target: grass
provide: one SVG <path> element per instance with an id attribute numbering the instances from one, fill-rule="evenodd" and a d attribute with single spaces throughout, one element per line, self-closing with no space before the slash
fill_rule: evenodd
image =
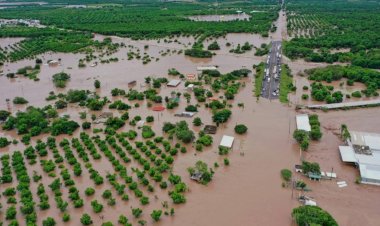
<path id="1" fill-rule="evenodd" d="M 255 81 L 255 88 L 254 93 L 255 91 L 255 96 L 258 97 L 261 95 L 262 85 L 263 85 L 262 80 L 263 80 L 265 64 L 264 63 L 260 63 L 256 68 Z"/>
<path id="2" fill-rule="evenodd" d="M 279 99 L 281 103 L 288 103 L 288 94 L 292 91 L 293 83 L 293 79 L 291 75 L 291 72 L 288 66 L 284 64 L 280 67 L 282 68 L 280 80 L 280 84 Z"/>

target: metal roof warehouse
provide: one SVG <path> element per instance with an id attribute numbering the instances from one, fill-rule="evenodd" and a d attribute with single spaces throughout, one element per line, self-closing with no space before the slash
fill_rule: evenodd
<path id="1" fill-rule="evenodd" d="M 339 149 L 341 156 L 343 162 L 354 163 L 358 166 L 360 173 L 362 183 L 380 185 L 380 134 L 362 132 L 350 131 L 351 138 L 347 142 L 348 146 L 339 146 Z"/>

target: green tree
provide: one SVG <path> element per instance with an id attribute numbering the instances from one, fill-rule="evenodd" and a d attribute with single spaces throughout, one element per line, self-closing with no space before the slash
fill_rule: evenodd
<path id="1" fill-rule="evenodd" d="M 248 129 L 247 126 L 246 126 L 243 124 L 239 124 L 237 125 L 236 125 L 234 129 L 236 133 L 241 134 L 242 134 L 246 133 Z"/>
<path id="2" fill-rule="evenodd" d="M 95 80 L 94 85 L 95 88 L 98 89 L 101 87 L 101 82 L 99 80 Z"/>
<path id="3" fill-rule="evenodd" d="M 202 121 L 200 117 L 196 117 L 195 119 L 194 117 L 193 124 L 195 126 L 201 126 L 202 125 Z"/>
<path id="4" fill-rule="evenodd" d="M 292 212 L 292 216 L 295 220 L 297 224 L 297 225 L 301 226 L 302 225 L 319 225 L 338 226 L 338 224 L 332 216 L 326 211 L 316 206 L 299 206 L 301 207 L 294 208 Z"/>
<path id="5" fill-rule="evenodd" d="M 82 225 L 89 225 L 93 224 L 93 222 L 91 218 L 88 214 L 85 213 L 85 215 L 84 213 L 80 219 L 81 224 L 82 222 Z"/>
<path id="6" fill-rule="evenodd" d="M 162 214 L 162 210 L 153 210 L 151 214 L 152 219 L 157 222 L 158 221 L 159 221 Z"/>

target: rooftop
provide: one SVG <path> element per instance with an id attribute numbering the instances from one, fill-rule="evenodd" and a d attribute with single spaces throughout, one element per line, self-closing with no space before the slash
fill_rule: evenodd
<path id="1" fill-rule="evenodd" d="M 224 134 L 220 143 L 220 146 L 227 147 L 227 148 L 231 148 L 233 144 L 234 140 L 234 137 L 225 135 Z"/>
<path id="2" fill-rule="evenodd" d="M 181 80 L 172 80 L 166 85 L 170 87 L 174 87 L 178 86 L 181 82 Z"/>
<path id="3" fill-rule="evenodd" d="M 344 162 L 354 163 L 359 166 L 360 174 L 362 179 L 362 183 L 380 184 L 380 134 L 370 133 L 364 132 L 350 131 L 351 137 L 351 141 L 348 141 L 348 146 L 339 146 L 339 149 L 342 160 Z"/>
<path id="4" fill-rule="evenodd" d="M 296 119 L 297 129 L 300 130 L 304 130 L 309 132 L 311 131 L 311 127 L 309 122 L 309 118 L 307 114 L 304 114 L 300 115 L 296 115 Z"/>

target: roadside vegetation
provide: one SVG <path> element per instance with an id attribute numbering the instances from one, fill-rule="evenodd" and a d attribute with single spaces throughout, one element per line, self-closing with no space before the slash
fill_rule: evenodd
<path id="1" fill-rule="evenodd" d="M 280 85 L 279 90 L 279 98 L 280 102 L 285 103 L 289 102 L 288 101 L 288 95 L 291 91 L 292 92 L 296 91 L 296 87 L 293 84 L 293 77 L 290 70 L 289 66 L 285 64 L 282 64 L 281 67 Z"/>

